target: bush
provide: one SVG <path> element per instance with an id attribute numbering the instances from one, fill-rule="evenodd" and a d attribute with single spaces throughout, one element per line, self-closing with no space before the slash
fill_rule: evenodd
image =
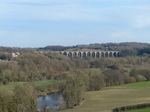
<path id="1" fill-rule="evenodd" d="M 146 81 L 146 78 L 144 76 L 140 75 L 136 75 L 135 78 L 137 82 Z"/>
<path id="2" fill-rule="evenodd" d="M 129 79 L 129 83 L 133 83 L 137 81 L 136 80 L 134 77 L 130 77 Z"/>

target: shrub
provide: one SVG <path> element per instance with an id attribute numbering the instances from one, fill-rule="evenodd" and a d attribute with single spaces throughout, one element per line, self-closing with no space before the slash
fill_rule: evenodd
<path id="1" fill-rule="evenodd" d="M 146 79 L 144 76 L 140 75 L 136 75 L 135 78 L 137 82 L 145 81 Z"/>

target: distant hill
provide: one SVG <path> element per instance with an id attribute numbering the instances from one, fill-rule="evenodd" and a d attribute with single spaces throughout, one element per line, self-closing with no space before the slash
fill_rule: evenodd
<path id="1" fill-rule="evenodd" d="M 39 50 L 45 50 L 58 51 L 62 51 L 70 49 L 76 49 L 74 50 L 83 49 L 90 49 L 101 50 L 108 51 L 117 50 L 121 50 L 123 48 L 127 48 L 131 47 L 130 48 L 132 47 L 137 48 L 146 47 L 150 46 L 150 43 L 146 43 L 132 42 L 124 42 L 120 43 L 100 43 L 102 44 L 96 43 L 87 45 L 83 45 L 69 46 L 48 46 L 41 48 L 36 49 Z"/>

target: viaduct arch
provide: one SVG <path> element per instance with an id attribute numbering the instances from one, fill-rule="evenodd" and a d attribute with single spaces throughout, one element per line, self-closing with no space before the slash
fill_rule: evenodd
<path id="1" fill-rule="evenodd" d="M 119 57 L 119 51 L 59 51 L 60 54 L 70 57 L 79 57 L 84 58 L 91 57 L 98 58 L 113 57 Z"/>

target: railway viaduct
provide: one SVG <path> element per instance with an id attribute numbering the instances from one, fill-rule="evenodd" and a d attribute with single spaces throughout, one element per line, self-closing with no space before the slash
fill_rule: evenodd
<path id="1" fill-rule="evenodd" d="M 117 51 L 59 51 L 60 54 L 70 57 L 79 57 L 84 58 L 91 57 L 98 58 L 113 57 L 119 57 L 119 53 L 121 52 Z"/>

